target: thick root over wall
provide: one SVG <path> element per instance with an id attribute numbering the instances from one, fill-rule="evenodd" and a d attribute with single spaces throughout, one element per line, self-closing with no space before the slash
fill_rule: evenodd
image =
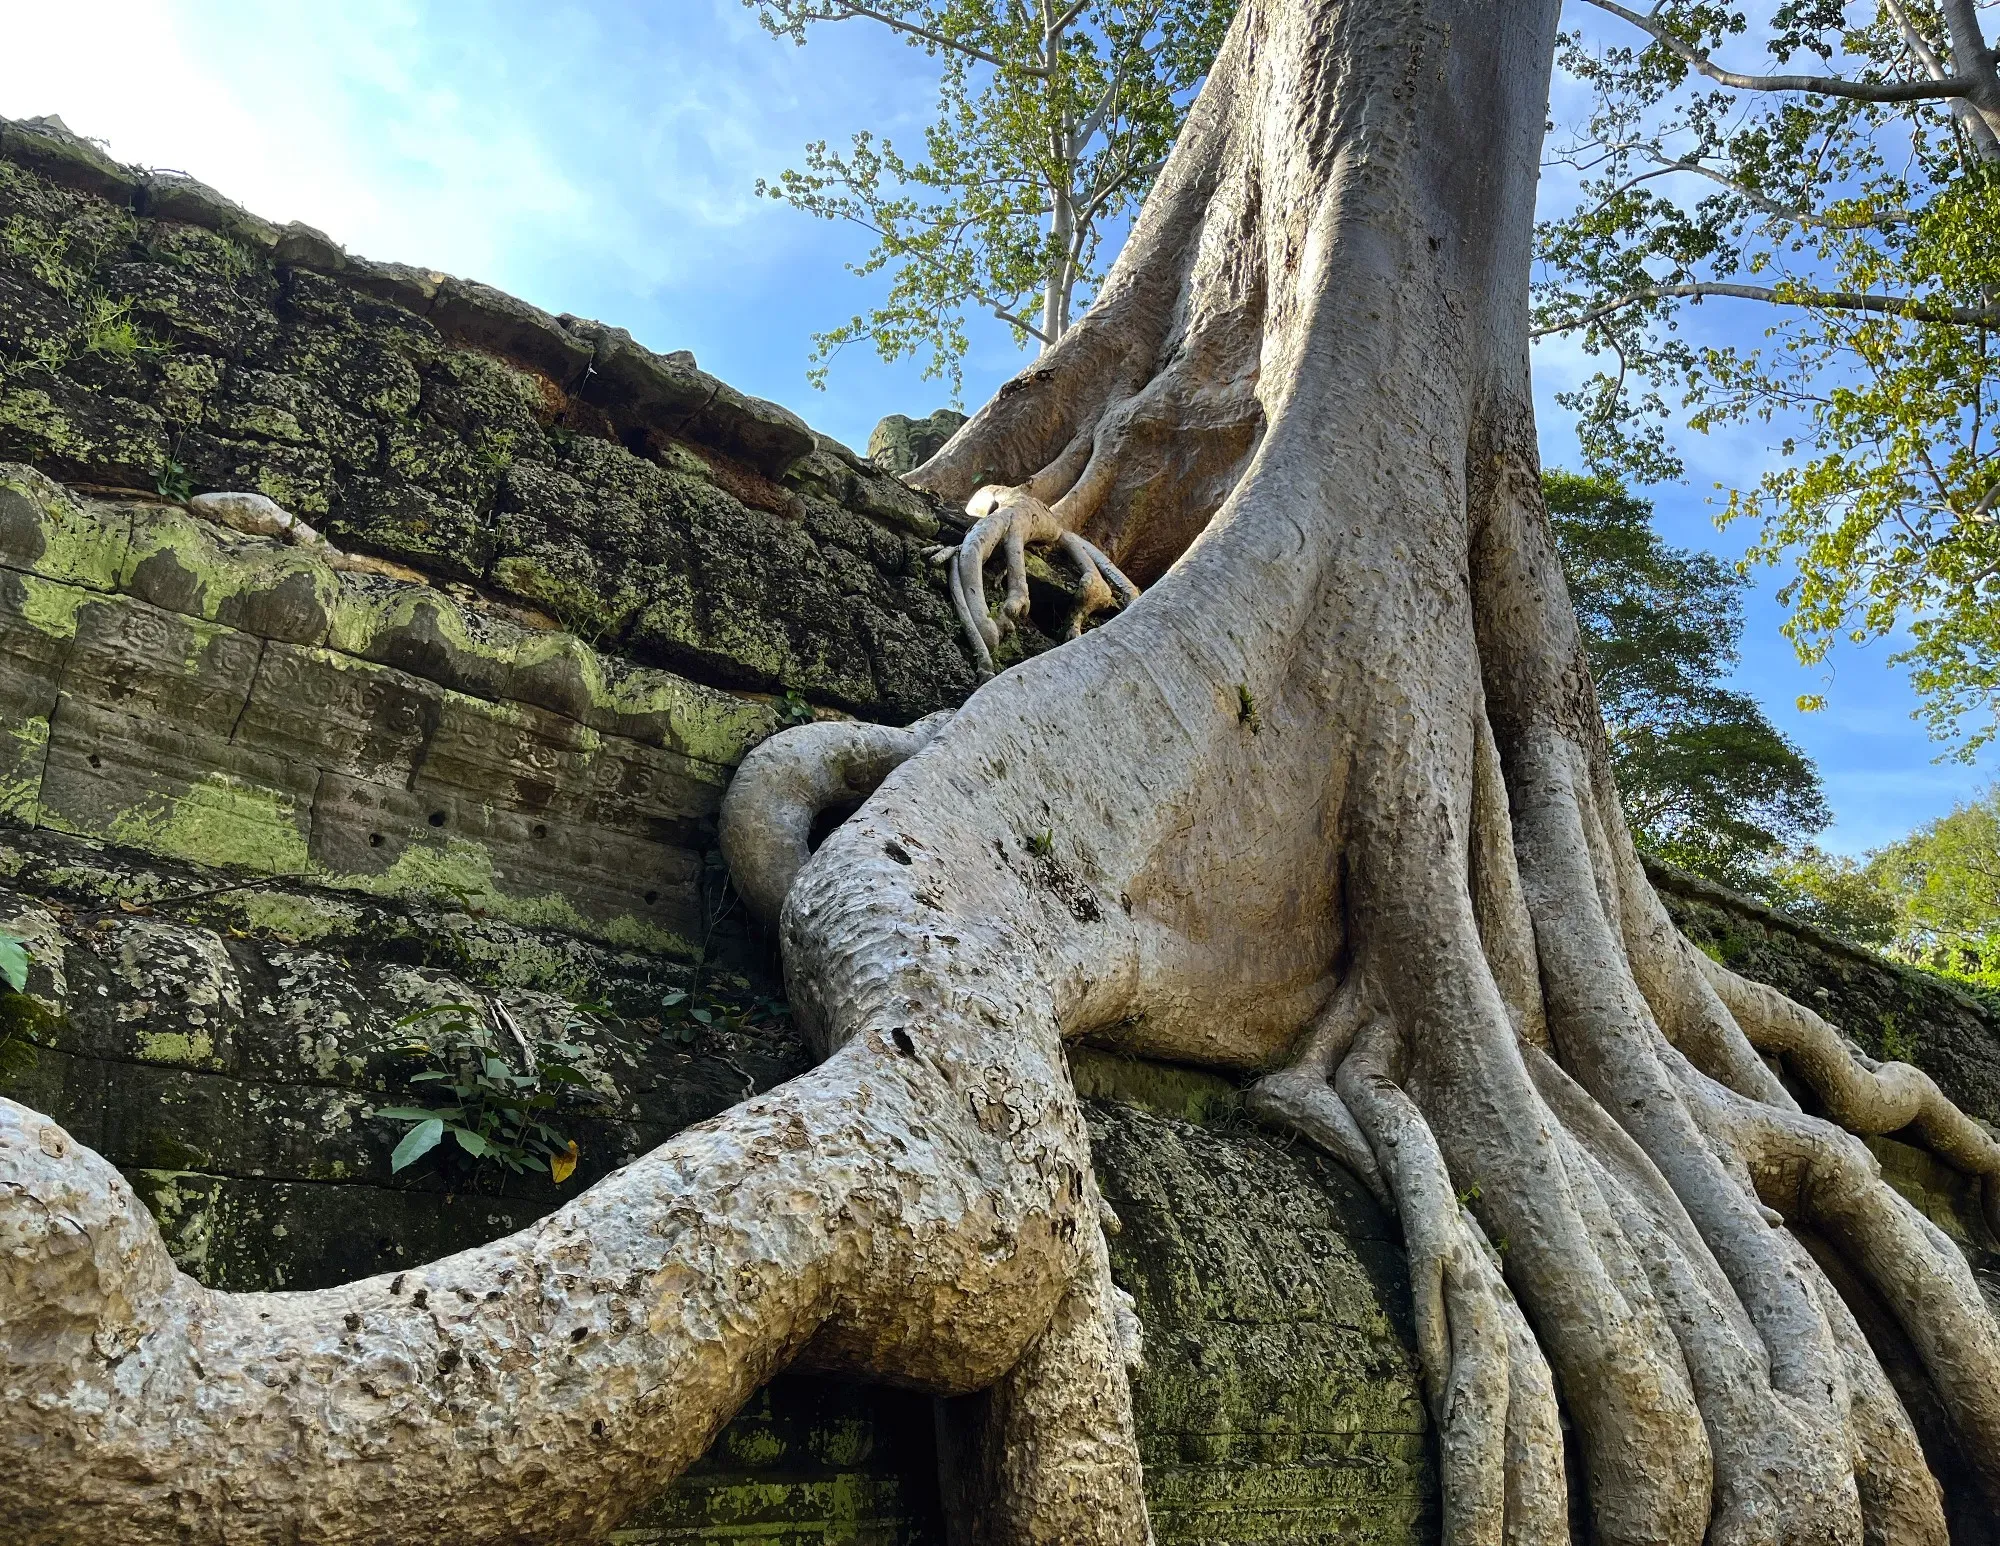
<path id="1" fill-rule="evenodd" d="M 1262 1073 L 1254 1105 L 1342 1157 L 1402 1218 L 1453 1545 L 1557 1546 L 1578 1524 L 1606 1546 L 1943 1544 L 1942 1504 L 1909 1417 L 1834 1282 L 1861 1285 L 1893 1318 L 2000 1511 L 2000 1334 L 1953 1245 L 1883 1183 L 1857 1133 L 1904 1129 L 1990 1185 L 2000 1151 L 1913 1069 L 1861 1060 L 1817 1016 L 1717 968 L 1676 935 L 1638 866 L 1607 771 L 1601 725 L 1540 501 L 1526 351 L 1529 230 L 1556 15 L 1549 0 L 1246 0 L 1179 144 L 1093 311 L 913 477 L 950 498 L 1018 488 L 1146 592 L 1106 625 L 991 681 L 947 723 L 905 733 L 807 727 L 754 754 L 725 813 L 742 890 L 777 920 L 795 1008 L 829 1053 L 818 1071 L 686 1132 L 524 1233 L 408 1273 L 308 1295 L 213 1295 L 173 1270 L 146 1215 L 111 1169 L 34 1112 L 0 1105 L 0 1510 L 25 1542 L 381 1542 L 421 1524 L 438 1543 L 587 1539 L 692 1459 L 761 1380 L 793 1361 L 953 1394 L 949 1485 L 971 1540 L 1131 1545 L 1147 1533 L 1125 1376 L 1132 1327 L 1108 1279 L 1087 1144 L 1062 1057 L 1067 1038 Z M 810 856 L 815 816 L 881 786 Z"/>

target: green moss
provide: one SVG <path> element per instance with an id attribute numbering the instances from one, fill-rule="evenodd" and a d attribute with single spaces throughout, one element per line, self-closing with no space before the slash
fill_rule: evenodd
<path id="1" fill-rule="evenodd" d="M 211 772 L 180 794 L 162 799 L 149 808 L 132 807 L 115 815 L 107 833 L 115 841 L 210 865 L 244 867 L 272 875 L 303 874 L 311 867 L 299 809 L 290 796 L 246 783 L 227 774 Z"/>
<path id="2" fill-rule="evenodd" d="M 215 1049 L 212 1034 L 197 1031 L 141 1031 L 137 1037 L 136 1054 L 142 1061 L 207 1067 L 213 1063 Z"/>
<path id="3" fill-rule="evenodd" d="M 50 721 L 44 716 L 29 716 L 0 733 L 0 815 L 31 824 L 38 819 L 40 790 L 50 732 Z"/>
<path id="4" fill-rule="evenodd" d="M 1084 1098 L 1114 1100 L 1201 1124 L 1226 1123 L 1236 1120 L 1242 1113 L 1242 1094 L 1231 1080 L 1203 1069 L 1130 1058 L 1084 1046 L 1072 1046 L 1068 1052 L 1071 1076 L 1078 1095 Z"/>
<path id="5" fill-rule="evenodd" d="M 692 956 L 693 945 L 655 924 L 627 915 L 601 923 L 586 919 L 568 898 L 554 891 L 531 897 L 504 890 L 492 853 L 483 845 L 464 838 L 448 837 L 441 845 L 408 847 L 386 871 L 374 876 L 332 876 L 333 882 L 378 895 L 424 899 L 449 906 L 476 910 L 523 926 L 560 929 L 604 938 L 615 944 L 650 952 Z"/>
<path id="6" fill-rule="evenodd" d="M 50 581 L 34 575 L 21 575 L 20 582 L 23 593 L 19 616 L 22 621 L 51 638 L 74 639 L 78 613 L 83 604 L 92 598 L 93 592 L 83 587 Z"/>
<path id="7" fill-rule="evenodd" d="M 230 910 L 240 916 L 248 928 L 266 931 L 289 943 L 303 944 L 345 932 L 356 921 L 356 908 L 330 899 L 294 892 L 244 891 L 231 899 Z"/>

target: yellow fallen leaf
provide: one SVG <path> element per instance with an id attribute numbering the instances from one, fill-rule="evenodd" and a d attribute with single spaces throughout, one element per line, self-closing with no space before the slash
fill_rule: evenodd
<path id="1" fill-rule="evenodd" d="M 560 1184 L 566 1181 L 573 1173 L 577 1165 L 579 1150 L 576 1142 L 572 1140 L 568 1143 L 566 1152 L 550 1155 L 549 1166 L 554 1183 Z"/>

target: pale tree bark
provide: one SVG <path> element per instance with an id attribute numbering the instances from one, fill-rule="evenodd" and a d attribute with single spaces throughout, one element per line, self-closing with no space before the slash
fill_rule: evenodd
<path id="1" fill-rule="evenodd" d="M 414 1272 L 310 1295 L 211 1295 L 175 1273 L 124 1183 L 40 1116 L 0 1107 L 1 1507 L 25 1541 L 370 1542 L 416 1511 L 438 1542 L 577 1540 L 693 1458 L 757 1383 L 794 1360 L 963 1396 L 948 1439 L 953 1484 L 980 1541 L 1132 1545 L 1147 1538 L 1128 1393 L 1129 1313 L 1109 1282 L 1087 1141 L 1062 1056 L 1066 1039 L 1269 1074 L 1254 1104 L 1345 1157 L 1402 1218 L 1453 1546 L 1557 1546 L 1577 1523 L 1606 1546 L 1942 1544 L 1943 1513 L 1907 1414 L 1824 1273 L 1784 1225 L 1794 1219 L 1891 1310 L 1993 1496 L 2000 1500 L 2000 1337 L 1961 1256 L 1886 1185 L 1849 1129 L 1910 1119 L 1945 1160 L 1981 1177 L 2000 1173 L 1990 1142 L 1909 1071 L 1859 1064 L 1817 1018 L 1715 970 L 1672 929 L 1632 850 L 1539 491 L 1527 364 L 1529 233 L 1555 26 L 1554 0 L 1246 0 L 1178 147 L 1095 307 L 914 478 L 954 499 L 1024 500 L 1150 589 L 1108 624 L 992 680 L 945 724 L 910 735 L 804 727 L 752 753 L 727 816 L 740 884 L 777 922 L 794 1009 L 829 1054 L 821 1069 L 677 1137 L 527 1232 Z M 854 815 L 805 858 L 813 818 L 907 754 Z M 1816 1091 L 1834 1121 L 1802 1112 L 1759 1050 Z"/>

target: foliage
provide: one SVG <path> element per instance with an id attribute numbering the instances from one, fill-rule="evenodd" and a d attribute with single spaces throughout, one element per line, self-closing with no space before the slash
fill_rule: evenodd
<path id="1" fill-rule="evenodd" d="M 1770 860 L 1755 890 L 1766 901 L 1795 918 L 1856 943 L 1880 948 L 1898 943 L 1901 921 L 1896 899 L 1884 889 L 1873 866 L 1806 844 L 1788 850 Z"/>
<path id="2" fill-rule="evenodd" d="M 1870 875 L 1898 912 L 1897 953 L 1949 976 L 2000 990 L 2000 783 L 1871 856 Z"/>
<path id="3" fill-rule="evenodd" d="M 789 688 L 777 699 L 776 710 L 779 725 L 784 728 L 810 723 L 815 719 L 811 705 L 796 688 Z"/>
<path id="4" fill-rule="evenodd" d="M 1780 596 L 1792 610 L 1785 629 L 1803 661 L 1816 664 L 1842 636 L 1858 642 L 1907 631 L 1907 662 L 1933 734 L 1978 746 L 2000 725 L 2000 460 L 1993 437 L 2000 414 L 2000 145 L 1968 101 L 1926 81 L 1993 66 L 1976 46 L 1953 51 L 1936 5 L 1883 3 L 1854 24 L 1832 0 L 1790 0 L 1765 14 L 1764 49 L 1773 64 L 1840 76 L 1843 86 L 1777 90 L 1766 80 L 1717 82 L 1711 49 L 1749 69 L 1747 13 L 1705 0 L 1668 0 L 1642 16 L 1628 11 L 1629 40 L 1594 48 L 1580 31 L 1567 37 L 1560 64 L 1593 94 L 1589 116 L 1554 153 L 1579 179 L 1576 206 L 1539 227 L 1538 330 L 1570 332 L 1613 365 L 1558 399 L 1581 414 L 1580 435 L 1591 464 L 1658 480 L 1681 469 L 1667 432 L 1677 410 L 1697 433 L 1740 424 L 1773 426 L 1778 464 L 1729 488 L 1728 516 L 1756 526 L 1751 561 L 1798 566 Z M 1683 331 L 1689 305 L 1729 307 L 1717 321 L 1743 325 L 1722 342 L 1700 342 Z M 1878 100 L 1908 89 L 1932 93 L 1919 101 Z"/>
<path id="5" fill-rule="evenodd" d="M 469 1004 L 444 1004 L 418 1011 L 397 1023 L 421 1031 L 401 1052 L 422 1066 L 407 1078 L 409 1084 L 432 1086 L 450 1102 L 434 1107 L 382 1107 L 373 1116 L 409 1124 L 391 1157 L 392 1171 L 401 1171 L 436 1148 L 448 1134 L 476 1168 L 489 1160 L 515 1174 L 545 1166 L 558 1184 L 575 1171 L 579 1146 L 549 1124 L 566 1097 L 589 1084 L 576 1062 L 584 1050 L 562 1041 L 519 1047 L 521 1067 L 501 1048 L 479 1012 Z"/>
<path id="6" fill-rule="evenodd" d="M 942 62 L 937 108 L 918 157 L 863 129 L 842 152 L 819 140 L 806 148 L 804 165 L 757 190 L 822 218 L 852 222 L 872 234 L 874 246 L 852 273 L 890 276 L 884 303 L 816 337 L 810 380 L 823 387 L 828 361 L 845 343 L 867 339 L 886 361 L 928 352 L 925 376 L 948 378 L 957 397 L 969 309 L 1007 321 L 1018 340 L 1052 341 L 1067 327 L 1074 307 L 1099 281 L 1106 228 L 1144 200 L 1234 11 L 1234 0 L 1049 0 L 1033 7 L 1013 0 L 746 0 L 770 33 L 803 44 L 812 25 L 849 19 L 875 22 Z"/>
<path id="7" fill-rule="evenodd" d="M 1735 662 L 1742 625 L 1741 579 L 1718 558 L 1663 543 L 1652 526 L 1650 506 L 1609 477 L 1551 471 L 1543 478 L 1551 519 L 1609 735 L 1612 764 L 1636 842 L 1672 863 L 1741 889 L 1761 890 L 1765 861 L 1826 823 L 1828 815 L 1816 769 L 1772 723 L 1754 699 L 1722 685 Z"/>
<path id="8" fill-rule="evenodd" d="M 680 1044 L 692 1044 L 708 1029 L 738 1032 L 789 1017 L 789 1007 L 783 1000 L 765 997 L 745 997 L 711 988 L 704 990 L 698 981 L 691 990 L 671 990 L 661 1000 L 660 1020 L 664 1036 Z"/>
<path id="9" fill-rule="evenodd" d="M 26 990 L 30 961 L 24 940 L 7 931 L 0 929 L 0 976 L 13 993 L 22 993 Z"/>
<path id="10" fill-rule="evenodd" d="M 186 503 L 193 495 L 191 476 L 184 464 L 170 458 L 164 464 L 156 480 L 156 491 L 162 499 L 175 503 Z"/>

